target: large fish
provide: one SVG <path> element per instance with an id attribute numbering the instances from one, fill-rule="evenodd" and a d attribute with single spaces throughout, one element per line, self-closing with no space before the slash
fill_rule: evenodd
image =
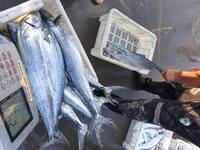
<path id="1" fill-rule="evenodd" d="M 78 117 L 71 107 L 68 105 L 64 103 L 62 103 L 61 110 L 61 114 L 65 117 L 69 119 L 69 120 L 73 122 L 78 129 L 78 136 L 79 150 L 83 150 L 84 145 L 85 135 L 86 135 L 88 130 L 88 126 L 80 121 Z"/>
<path id="2" fill-rule="evenodd" d="M 39 12 L 34 12 L 23 19 L 19 26 L 19 29 L 17 33 L 17 42 L 19 53 L 24 64 L 36 103 L 41 115 L 48 133 L 49 138 L 49 142 L 47 145 L 56 143 L 57 142 L 67 142 L 67 141 L 61 132 L 57 129 L 58 117 L 58 113 L 59 115 L 64 89 L 64 63 L 61 50 L 59 44 L 43 20 L 42 20 Z"/>
<path id="3" fill-rule="evenodd" d="M 61 28 L 60 26 L 56 25 L 50 20 L 46 16 L 42 10 L 41 13 L 43 17 L 44 17 L 51 30 L 54 34 L 58 41 L 62 49 L 63 54 L 65 62 L 65 68 L 68 75 L 68 77 L 72 82 L 74 86 L 76 89 L 84 99 L 87 104 L 89 108 L 91 113 L 95 116 L 97 116 L 98 113 L 95 107 L 94 106 L 93 96 L 90 90 L 90 87 L 86 77 L 84 66 L 79 52 L 74 44 L 69 38 L 66 34 Z"/>
<path id="4" fill-rule="evenodd" d="M 115 58 L 116 58 L 123 62 L 130 64 L 134 66 L 136 66 L 142 69 L 152 70 L 153 71 L 162 72 L 163 70 L 163 69 L 159 67 L 159 66 L 155 64 L 144 56 L 144 55 L 137 53 L 128 51 L 128 50 L 122 48 L 117 45 L 114 44 L 110 42 L 108 42 L 106 47 L 105 49 L 109 54 Z"/>
<path id="5" fill-rule="evenodd" d="M 67 104 L 75 110 L 79 112 L 85 117 L 89 118 L 90 120 L 92 117 L 92 115 L 88 109 L 83 102 L 85 102 L 81 99 L 83 99 L 79 93 L 72 87 L 70 85 L 67 80 L 66 78 L 66 82 L 64 92 L 63 102 Z"/>
<path id="6" fill-rule="evenodd" d="M 89 84 L 87 79 L 85 70 L 83 62 L 80 54 L 77 48 L 74 44 L 70 39 L 68 35 L 64 32 L 60 26 L 55 24 L 50 18 L 49 20 L 49 15 L 46 11 L 41 11 L 42 16 L 47 23 L 49 27 L 54 34 L 58 41 L 62 49 L 63 54 L 65 63 L 65 68 L 69 79 L 73 84 L 73 85 L 83 98 L 85 104 L 86 102 L 87 106 L 94 117 L 94 121 L 93 125 L 101 124 L 106 123 L 114 123 L 110 120 L 100 115 L 100 113 L 97 109 L 95 105 L 95 103 Z"/>

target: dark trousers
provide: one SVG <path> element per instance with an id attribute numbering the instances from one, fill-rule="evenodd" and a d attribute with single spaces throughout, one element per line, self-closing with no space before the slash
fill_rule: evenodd
<path id="1" fill-rule="evenodd" d="M 118 113 L 133 119 L 162 126 L 167 129 L 175 132 L 200 147 L 200 100 L 193 101 L 189 100 L 181 101 L 179 98 L 185 89 L 181 84 L 174 83 L 173 85 L 165 82 L 153 82 L 150 79 L 143 88 L 143 90 L 147 91 L 160 96 L 161 99 L 143 100 L 145 99 L 134 100 L 124 99 L 116 94 L 112 96 L 119 102 L 119 106 L 113 106 L 109 104 L 106 104 L 110 109 Z M 187 125 L 181 123 L 180 119 L 185 117 L 190 119 L 191 124 Z"/>

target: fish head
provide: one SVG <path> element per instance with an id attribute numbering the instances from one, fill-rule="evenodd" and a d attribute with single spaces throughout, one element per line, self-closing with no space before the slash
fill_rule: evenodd
<path id="1" fill-rule="evenodd" d="M 35 28 L 38 28 L 42 26 L 42 21 L 41 16 L 39 12 L 40 11 L 36 11 L 32 13 L 27 15 L 23 18 L 21 23 L 25 23 Z"/>
<path id="2" fill-rule="evenodd" d="M 43 9 L 41 9 L 40 12 L 42 17 L 47 23 L 50 27 L 59 26 L 61 24 L 62 20 L 62 15 L 59 15 L 55 18 L 47 11 Z"/>

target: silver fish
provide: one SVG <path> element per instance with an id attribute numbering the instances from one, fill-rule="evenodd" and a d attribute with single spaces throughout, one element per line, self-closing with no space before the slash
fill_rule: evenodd
<path id="1" fill-rule="evenodd" d="M 76 90 L 78 91 L 85 101 L 85 102 L 88 106 L 90 111 L 93 115 L 93 116 L 97 117 L 99 112 L 97 110 L 95 107 L 94 102 L 95 104 L 93 97 L 86 75 L 86 74 L 83 62 L 79 52 L 77 48 L 67 35 L 62 29 L 59 25 L 55 25 L 54 22 L 49 19 L 47 14 L 43 11 L 41 11 L 42 16 L 44 17 L 47 23 L 51 30 L 54 34 L 58 41 L 62 49 L 63 54 L 65 62 L 65 67 L 68 77 L 73 84 Z"/>
<path id="2" fill-rule="evenodd" d="M 158 134 L 157 136 L 153 138 L 149 141 L 145 143 L 140 143 L 137 148 L 137 149 L 142 150 L 147 150 L 148 148 L 148 150 L 152 149 L 156 149 L 159 150 L 160 149 L 159 145 L 160 147 L 160 143 L 164 136 L 164 134 Z"/>
<path id="3" fill-rule="evenodd" d="M 164 70 L 158 66 L 145 57 L 144 55 L 133 52 L 131 52 L 116 45 L 110 42 L 108 42 L 106 48 L 105 48 L 109 54 L 115 58 L 116 58 L 122 61 L 123 62 L 128 63 L 134 66 L 136 66 L 142 69 L 152 70 L 153 71 L 161 72 Z"/>
<path id="4" fill-rule="evenodd" d="M 93 117 L 91 124 L 89 127 L 91 131 L 95 129 L 96 129 L 97 126 L 104 124 L 109 124 L 116 128 L 115 124 L 109 119 L 102 116 L 98 110 L 95 105 L 95 101 L 92 94 L 86 75 L 86 74 L 83 62 L 79 52 L 77 48 L 60 26 L 55 24 L 52 20 L 50 20 L 48 16 L 49 16 L 47 12 L 43 11 L 40 11 L 42 16 L 57 39 L 62 49 L 63 57 L 64 57 L 66 73 L 68 78 L 72 83 L 74 87 L 79 93 L 83 98 L 83 103 L 86 104 Z"/>
<path id="5" fill-rule="evenodd" d="M 48 133 L 50 143 L 47 144 L 53 144 L 57 142 L 67 142 L 67 141 L 61 132 L 57 129 L 58 117 L 58 113 L 59 115 L 62 100 L 62 96 L 64 91 L 64 64 L 61 49 L 56 39 L 47 26 L 42 20 L 39 12 L 34 12 L 23 19 L 19 26 L 19 29 L 17 35 L 17 41 L 19 49 L 19 53 L 24 64 L 32 90 L 35 101 L 40 112 L 46 128 Z"/>
<path id="6" fill-rule="evenodd" d="M 85 116 L 89 118 L 92 118 L 92 115 L 88 109 L 83 102 L 81 95 L 72 87 L 68 84 L 66 83 L 65 87 L 64 92 L 63 102 L 67 104 L 71 107 L 77 111 L 78 111 L 84 115 Z"/>
<path id="7" fill-rule="evenodd" d="M 68 77 L 72 82 L 74 86 L 76 89 L 84 99 L 87 104 L 89 108 L 91 113 L 95 116 L 96 116 L 98 112 L 94 106 L 94 103 L 92 93 L 91 93 L 89 84 L 86 77 L 84 66 L 82 60 L 82 59 L 78 50 L 74 44 L 69 38 L 67 34 L 59 27 L 61 26 L 56 25 L 50 20 L 47 18 L 43 12 L 41 12 L 42 16 L 46 17 L 45 19 L 51 30 L 54 34 L 58 41 L 62 49 L 63 54 L 65 62 L 65 67 L 67 74 L 68 72 Z"/>
<path id="8" fill-rule="evenodd" d="M 78 117 L 71 107 L 69 105 L 62 103 L 61 110 L 61 114 L 65 117 L 69 119 L 69 120 L 73 122 L 78 129 L 78 138 L 79 146 L 79 150 L 83 150 L 85 137 L 87 133 L 88 129 L 88 126 L 80 121 Z"/>

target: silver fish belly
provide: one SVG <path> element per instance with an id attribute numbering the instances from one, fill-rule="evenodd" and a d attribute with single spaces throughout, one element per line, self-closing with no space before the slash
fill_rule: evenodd
<path id="1" fill-rule="evenodd" d="M 75 89 L 69 85 L 66 84 L 65 86 L 64 93 L 63 102 L 67 104 L 71 107 L 77 111 L 78 111 L 88 118 L 92 118 L 92 115 L 88 109 L 83 102 L 81 95 L 75 91 Z"/>

